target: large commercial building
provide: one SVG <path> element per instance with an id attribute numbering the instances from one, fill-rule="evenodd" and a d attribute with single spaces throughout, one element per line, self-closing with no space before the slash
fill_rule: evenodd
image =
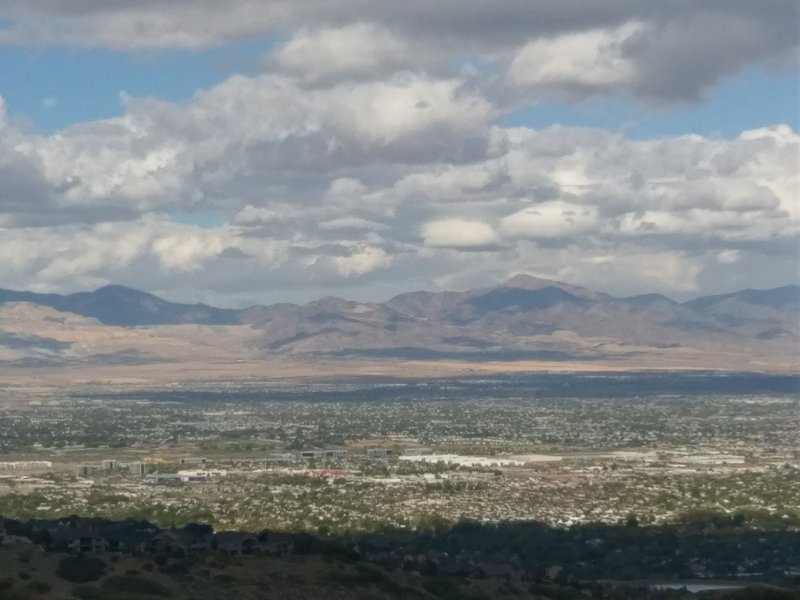
<path id="1" fill-rule="evenodd" d="M 28 472 L 48 470 L 52 468 L 52 462 L 48 461 L 16 461 L 12 462 L 0 462 L 0 471 Z"/>
<path id="2" fill-rule="evenodd" d="M 312 450 L 302 451 L 300 454 L 300 458 L 304 460 L 322 460 L 326 461 L 335 460 L 341 460 L 347 458 L 347 451 L 343 449 L 326 449 L 324 450 Z"/>
<path id="3" fill-rule="evenodd" d="M 143 476 L 147 475 L 150 471 L 150 465 L 146 463 L 140 462 L 135 462 L 133 463 L 128 463 L 128 468 L 131 475 L 136 476 Z"/>
<path id="4" fill-rule="evenodd" d="M 277 466 L 285 466 L 290 465 L 295 462 L 296 458 L 294 454 L 290 453 L 275 453 L 268 455 L 264 461 L 264 467 Z"/>
<path id="5" fill-rule="evenodd" d="M 93 465 L 83 464 L 85 465 L 79 465 L 75 468 L 75 472 L 76 476 L 81 477 L 88 477 L 95 474 L 97 467 Z"/>
<path id="6" fill-rule="evenodd" d="M 380 448 L 372 448 L 367 450 L 367 458 L 375 460 L 387 460 L 393 457 L 396 453 L 392 449 Z"/>

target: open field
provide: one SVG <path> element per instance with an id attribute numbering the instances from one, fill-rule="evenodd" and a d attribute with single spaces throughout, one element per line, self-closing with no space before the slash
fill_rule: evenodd
<path id="1" fill-rule="evenodd" d="M 145 387 L 181 382 L 245 382 L 249 380 L 296 380 L 319 381 L 349 378 L 391 378 L 414 379 L 475 375 L 558 372 L 579 372 L 588 373 L 611 372 L 716 370 L 792 374 L 800 372 L 800 366 L 793 356 L 772 357 L 767 361 L 758 360 L 733 362 L 730 356 L 718 354 L 677 358 L 659 357 L 585 361 L 575 360 L 553 361 L 533 360 L 480 362 L 461 360 L 421 361 L 405 360 L 385 360 L 313 361 L 300 359 L 256 360 L 229 362 L 159 362 L 142 365 L 78 365 L 58 367 L 16 368 L 0 368 L 0 384 L 30 386 L 55 386 L 93 384 L 133 387 Z"/>

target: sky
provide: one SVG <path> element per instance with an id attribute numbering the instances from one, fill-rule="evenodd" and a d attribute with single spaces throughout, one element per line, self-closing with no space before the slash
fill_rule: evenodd
<path id="1" fill-rule="evenodd" d="M 678 300 L 750 287 L 769 288 L 797 282 L 800 251 L 800 7 L 794 0 L 603 0 L 452 0 L 426 1 L 308 0 L 0 0 L 0 288 L 66 293 L 121 283 L 173 299 L 236 306 L 283 301 L 305 302 L 327 295 L 377 302 L 406 291 L 460 289 L 494 285 L 522 272 L 622 296 L 658 291 Z"/>

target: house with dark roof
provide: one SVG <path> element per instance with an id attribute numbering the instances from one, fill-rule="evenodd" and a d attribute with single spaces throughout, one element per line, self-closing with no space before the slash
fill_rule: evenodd
<path id="1" fill-rule="evenodd" d="M 237 556 L 257 554 L 262 554 L 262 546 L 257 536 L 249 533 L 233 531 L 223 531 L 214 535 L 214 544 L 218 552 L 230 556 Z"/>
<path id="2" fill-rule="evenodd" d="M 66 527 L 53 530 L 50 534 L 53 546 L 57 549 L 78 554 L 92 554 L 94 555 L 107 553 L 108 547 L 108 542 L 105 537 L 87 529 Z"/>

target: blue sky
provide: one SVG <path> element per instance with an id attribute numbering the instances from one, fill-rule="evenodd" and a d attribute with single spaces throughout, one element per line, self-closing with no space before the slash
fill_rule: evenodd
<path id="1" fill-rule="evenodd" d="M 5 287 L 69 293 L 117 282 L 179 299 L 234 306 L 256 302 L 304 301 L 328 294 L 375 301 L 411 289 L 462 289 L 493 284 L 521 272 L 624 295 L 657 291 L 679 299 L 749 287 L 772 287 L 797 281 L 800 240 L 800 79 L 798 64 L 800 7 L 795 0 L 766 0 L 762 3 L 606 0 L 600 4 L 573 0 L 491 3 L 480 0 L 406 0 L 401 3 L 348 0 L 195 1 L 85 0 L 77 5 L 59 0 L 10 0 L 0 5 L 0 169 L 0 277 Z"/>
<path id="2" fill-rule="evenodd" d="M 641 139 L 690 133 L 735 137 L 742 131 L 785 122 L 797 130 L 800 125 L 800 78 L 797 74 L 761 67 L 752 67 L 727 78 L 714 88 L 700 101 L 689 101 L 675 105 L 650 107 L 629 99 L 613 98 L 590 99 L 576 104 L 549 101 L 517 111 L 502 120 L 507 126 L 545 127 L 554 123 L 619 130 L 632 137 Z"/>
<path id="3" fill-rule="evenodd" d="M 6 82 L 0 91 L 12 116 L 26 120 L 38 131 L 46 134 L 80 122 L 117 116 L 122 112 L 122 96 L 151 97 L 183 103 L 197 91 L 209 88 L 235 73 L 256 74 L 262 59 L 279 40 L 278 36 L 266 36 L 256 40 L 223 44 L 194 51 L 180 50 L 162 50 L 127 52 L 106 49 L 42 48 L 8 47 L 0 49 L 0 81 Z M 546 99 L 507 114 L 501 121 L 506 126 L 545 127 L 554 123 L 619 130 L 633 137 L 644 138 L 691 133 L 732 137 L 744 130 L 785 122 L 797 130 L 800 125 L 800 75 L 789 70 L 754 65 L 725 78 L 699 101 L 690 101 L 662 106 L 650 106 L 625 96 L 592 98 L 577 103 Z"/>
<path id="4" fill-rule="evenodd" d="M 6 82 L 0 90 L 12 115 L 28 120 L 40 132 L 49 133 L 80 122 L 117 116 L 122 112 L 122 94 L 137 97 L 152 97 L 175 102 L 187 101 L 197 90 L 206 89 L 235 73 L 251 73 L 256 71 L 259 61 L 276 42 L 273 36 L 244 43 L 225 44 L 195 51 L 165 50 L 126 52 L 108 49 L 81 49 L 57 47 L 36 48 L 14 47 L 0 49 L 0 81 Z"/>

